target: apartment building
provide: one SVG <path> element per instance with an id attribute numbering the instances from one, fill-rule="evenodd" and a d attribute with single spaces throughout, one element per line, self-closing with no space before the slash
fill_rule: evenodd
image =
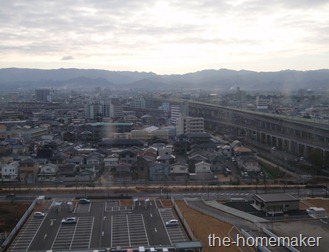
<path id="1" fill-rule="evenodd" d="M 180 116 L 179 116 L 176 122 L 176 133 L 177 135 L 184 134 L 196 133 L 200 133 L 204 132 L 204 118 L 202 117 L 181 116 Z"/>

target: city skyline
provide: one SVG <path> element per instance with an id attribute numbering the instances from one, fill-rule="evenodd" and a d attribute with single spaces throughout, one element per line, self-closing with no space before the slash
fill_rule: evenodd
<path id="1" fill-rule="evenodd" d="M 278 71 L 287 69 L 302 70 L 311 70 L 328 68 L 329 58 L 328 42 L 329 4 L 325 0 L 311 1 L 303 0 L 291 2 L 277 0 L 269 2 L 257 1 L 191 1 L 187 2 L 171 1 L 97 1 L 0 1 L 1 5 L 0 43 L 1 53 L 0 68 L 14 67 L 48 69 L 66 68 L 101 69 L 116 71 L 137 71 L 154 72 L 158 74 L 181 74 L 208 69 L 218 69 L 225 68 L 237 70 L 245 69 L 255 71 Z"/>

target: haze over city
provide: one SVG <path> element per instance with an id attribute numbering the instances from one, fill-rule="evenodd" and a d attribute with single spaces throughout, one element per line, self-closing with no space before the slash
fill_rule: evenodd
<path id="1" fill-rule="evenodd" d="M 12 67 L 49 69 L 68 68 L 103 69 L 117 71 L 139 71 L 154 72 L 158 74 L 180 74 L 202 70 L 226 68 L 235 70 L 276 71 L 287 69 L 304 70 L 311 70 L 327 68 L 329 63 L 328 46 L 328 18 L 329 6 L 328 1 L 321 0 L 313 1 L 302 0 L 296 1 L 181 1 L 142 1 L 138 0 L 120 1 L 24 1 L 20 0 L 8 1 L 0 0 L 1 5 L 0 16 L 0 47 L 1 53 L 0 68 Z"/>

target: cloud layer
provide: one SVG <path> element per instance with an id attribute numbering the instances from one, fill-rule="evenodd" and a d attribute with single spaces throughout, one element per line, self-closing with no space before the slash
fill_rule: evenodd
<path id="1" fill-rule="evenodd" d="M 0 0 L 0 50 L 1 54 L 0 67 L 60 68 L 65 67 L 98 68 L 113 70 L 153 71 L 157 73 L 182 73 L 211 68 L 216 69 L 220 68 L 245 69 L 260 71 L 272 71 L 290 68 L 302 70 L 324 68 L 329 66 L 329 15 L 329 5 L 326 0 L 297 0 L 293 1 L 277 0 L 270 1 L 254 0 L 247 1 L 239 0 L 192 0 L 188 1 L 120 0 L 99 1 L 95 0 L 50 0 L 46 1 L 32 0 Z"/>

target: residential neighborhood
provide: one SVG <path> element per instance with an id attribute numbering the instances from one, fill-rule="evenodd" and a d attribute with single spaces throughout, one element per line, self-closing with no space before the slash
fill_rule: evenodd
<path id="1" fill-rule="evenodd" d="M 43 97 L 37 97 L 41 90 L 36 90 L 34 101 L 8 102 L 1 114 L 3 119 L 0 123 L 1 135 L 0 150 L 1 156 L 0 183 L 14 183 L 18 185 L 48 185 L 77 186 L 85 184 L 92 185 L 100 185 L 104 183 L 117 183 L 133 181 L 135 183 L 163 183 L 164 181 L 174 183 L 184 182 L 203 183 L 228 183 L 227 179 L 222 177 L 230 177 L 229 182 L 235 180 L 240 176 L 238 170 L 245 174 L 249 173 L 257 177 L 261 171 L 260 167 L 256 158 L 256 153 L 237 140 L 230 141 L 224 140 L 221 135 L 216 135 L 206 132 L 203 118 L 195 118 L 188 115 L 188 104 L 172 105 L 172 111 L 165 105 L 155 113 L 145 107 L 146 100 L 141 96 L 133 99 L 131 103 L 125 103 L 123 99 L 110 99 L 108 104 L 104 100 L 91 102 L 86 99 L 76 103 L 63 103 L 42 101 Z M 23 109 L 30 115 L 21 114 L 21 120 L 17 120 L 5 112 L 10 108 L 18 114 Z M 234 157 L 236 169 L 234 176 L 226 171 L 228 163 L 232 166 Z M 64 94 L 56 96 L 58 100 L 67 99 Z M 115 115 L 110 111 L 116 111 Z"/>

